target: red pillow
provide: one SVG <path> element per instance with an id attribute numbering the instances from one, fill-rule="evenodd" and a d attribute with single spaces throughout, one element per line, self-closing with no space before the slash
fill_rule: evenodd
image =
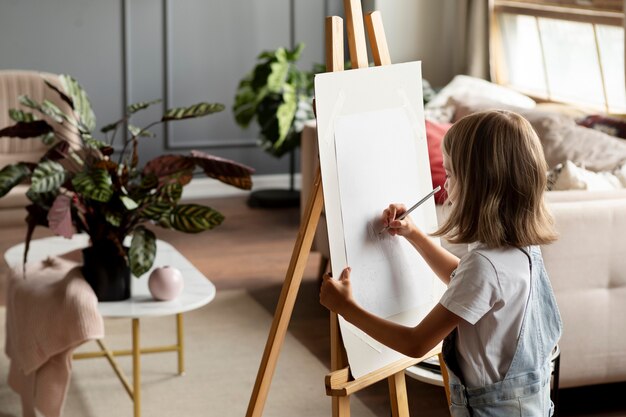
<path id="1" fill-rule="evenodd" d="M 442 141 L 445 134 L 452 125 L 449 123 L 436 123 L 426 120 L 425 123 L 431 174 L 433 187 L 441 186 L 441 191 L 435 194 L 435 202 L 438 204 L 442 204 L 448 196 L 444 188 L 444 184 L 446 180 L 446 174 L 443 166 Z"/>

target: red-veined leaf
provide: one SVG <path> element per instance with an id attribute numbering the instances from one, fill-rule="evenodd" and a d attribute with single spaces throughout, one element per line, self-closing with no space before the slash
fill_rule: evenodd
<path id="1" fill-rule="evenodd" d="M 47 217 L 49 228 L 55 233 L 68 239 L 72 237 L 73 233 L 73 228 L 71 216 L 71 198 L 65 195 L 58 195 L 48 213 Z"/>
<path id="2" fill-rule="evenodd" d="M 203 169 L 204 173 L 209 177 L 214 178 L 222 182 L 236 187 L 242 189 L 248 190 L 252 188 L 252 183 L 251 174 L 254 173 L 254 169 L 234 161 L 210 155 L 200 151 L 192 150 L 191 154 L 196 164 Z"/>

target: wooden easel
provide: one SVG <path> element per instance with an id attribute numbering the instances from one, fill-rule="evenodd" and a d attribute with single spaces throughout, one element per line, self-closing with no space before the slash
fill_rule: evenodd
<path id="1" fill-rule="evenodd" d="M 323 201 L 321 173 L 318 167 L 286 276 L 282 289 L 246 415 L 248 417 L 261 417 L 280 350 L 284 340 L 313 240 L 322 211 Z M 441 352 L 438 346 L 422 358 L 407 358 L 386 366 L 355 380 L 350 380 L 350 374 L 340 334 L 338 319 L 336 313 L 330 313 L 331 347 L 331 373 L 325 377 L 327 395 L 332 397 L 332 417 L 348 417 L 350 413 L 350 395 L 377 382 L 387 378 L 389 384 L 392 413 L 393 417 L 409 417 L 404 369 Z M 362 10 L 360 0 L 344 0 L 347 24 L 348 42 L 352 68 L 368 68 L 368 63 Z M 325 20 L 326 48 L 326 71 L 342 71 L 344 67 L 343 32 L 343 18 L 331 16 Z M 376 11 L 364 16 L 375 66 L 391 64 L 380 12 Z"/>

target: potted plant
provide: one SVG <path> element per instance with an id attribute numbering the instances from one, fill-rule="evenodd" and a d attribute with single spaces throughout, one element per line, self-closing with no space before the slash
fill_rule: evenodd
<path id="1" fill-rule="evenodd" d="M 133 115 L 160 101 L 144 102 L 129 105 L 121 119 L 102 128 L 104 139 L 94 137 L 95 119 L 87 94 L 72 77 L 63 74 L 60 78 L 62 89 L 44 80 L 73 110 L 67 114 L 49 101 L 38 103 L 25 96 L 19 97 L 22 105 L 48 117 L 52 122 L 37 118 L 36 114 L 12 108 L 10 115 L 15 124 L 0 130 L 0 137 L 29 138 L 40 137 L 51 146 L 38 163 L 21 162 L 5 166 L 0 172 L 0 198 L 18 184 L 30 181 L 27 196 L 31 203 L 27 208 L 27 230 L 24 263 L 27 258 L 29 243 L 36 226 L 45 225 L 58 235 L 70 238 L 75 231 L 88 233 L 92 246 L 84 250 L 83 273 L 101 301 L 130 297 L 129 275 L 141 276 L 152 267 L 156 252 L 156 236 L 146 225 L 151 224 L 188 233 L 195 233 L 211 229 L 223 222 L 223 215 L 208 206 L 180 203 L 183 187 L 190 182 L 196 170 L 227 184 L 243 189 L 250 189 L 252 169 L 243 165 L 198 151 L 192 151 L 187 155 L 162 155 L 139 167 L 138 138 L 154 136 L 149 129 L 156 124 L 206 116 L 224 110 L 224 105 L 217 103 L 201 103 L 187 107 L 168 109 L 160 119 L 142 128 L 133 125 L 129 122 Z M 118 132 L 126 128 L 129 135 L 120 134 L 121 150 L 116 156 L 113 146 Z M 102 269 L 109 269 L 110 277 L 98 275 Z M 69 136 L 68 129 L 75 132 L 78 139 Z M 65 129 L 54 129 L 56 123 Z M 129 248 L 123 243 L 130 238 Z"/>
<path id="2" fill-rule="evenodd" d="M 236 123 L 246 129 L 254 119 L 260 127 L 260 144 L 265 151 L 278 158 L 290 153 L 291 160 L 290 168 L 291 178 L 290 190 L 262 190 L 251 195 L 251 205 L 255 205 L 255 201 L 260 205 L 281 205 L 281 199 L 298 203 L 298 194 L 294 191 L 293 176 L 295 168 L 294 151 L 300 144 L 300 136 L 306 121 L 314 118 L 312 105 L 313 91 L 313 73 L 300 70 L 296 65 L 305 44 L 299 43 L 292 51 L 282 47 L 272 51 L 262 52 L 257 58 L 257 64 L 239 83 L 233 108 Z"/>

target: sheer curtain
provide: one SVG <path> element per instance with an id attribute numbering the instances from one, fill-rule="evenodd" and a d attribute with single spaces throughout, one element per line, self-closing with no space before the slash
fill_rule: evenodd
<path id="1" fill-rule="evenodd" d="M 489 0 L 363 0 L 363 10 L 381 10 L 390 51 L 392 62 L 405 62 L 411 60 L 423 60 L 423 77 L 436 86 L 443 86 L 459 73 L 489 79 L 488 22 Z"/>

